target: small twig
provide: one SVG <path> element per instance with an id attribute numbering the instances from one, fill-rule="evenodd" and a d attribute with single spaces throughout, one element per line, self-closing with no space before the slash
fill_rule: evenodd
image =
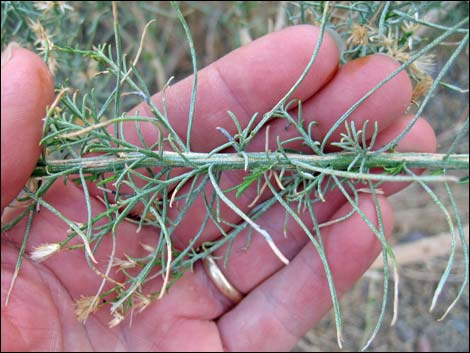
<path id="1" fill-rule="evenodd" d="M 245 169 L 246 159 L 237 153 L 221 153 L 217 154 L 199 153 L 181 153 L 166 151 L 161 153 L 161 158 L 155 158 L 147 157 L 141 153 L 130 152 L 120 157 L 106 156 L 99 156 L 75 159 L 55 160 L 48 160 L 37 166 L 33 172 L 33 176 L 48 176 L 69 170 L 74 174 L 78 171 L 73 168 L 83 168 L 84 173 L 99 173 L 109 171 L 116 171 L 124 169 L 125 165 L 140 160 L 134 168 L 162 166 L 167 167 L 188 167 L 188 160 L 194 168 L 212 165 L 215 170 L 236 170 Z M 336 170 L 343 176 L 361 179 L 361 173 L 343 172 L 357 155 L 353 153 L 334 153 L 323 155 L 283 154 L 276 152 L 269 153 L 261 152 L 246 153 L 249 170 L 258 167 L 271 167 L 277 169 L 295 169 L 299 167 L 336 175 Z M 404 163 L 410 168 L 447 169 L 454 169 L 469 170 L 469 154 L 456 154 L 452 155 L 425 153 L 392 153 L 371 156 L 366 160 L 364 166 L 368 168 L 383 168 L 396 167 Z M 436 176 L 426 176 L 428 181 L 459 181 L 456 177 Z M 393 181 L 397 180 L 410 181 L 410 177 L 400 176 L 384 175 L 385 179 Z M 379 175 L 367 175 L 362 176 L 372 179 L 380 179 Z M 272 166 L 273 160 L 277 162 Z"/>

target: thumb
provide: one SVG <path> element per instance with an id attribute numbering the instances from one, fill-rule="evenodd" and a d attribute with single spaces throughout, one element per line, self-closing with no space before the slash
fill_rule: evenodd
<path id="1" fill-rule="evenodd" d="M 21 48 L 15 43 L 10 43 L 1 56 L 1 209 L 8 205 L 19 193 L 33 170 L 40 154 L 39 142 L 41 137 L 42 127 L 42 120 L 46 112 L 46 106 L 52 102 L 54 95 L 54 86 L 53 79 L 46 65 L 40 57 L 28 50 Z"/>

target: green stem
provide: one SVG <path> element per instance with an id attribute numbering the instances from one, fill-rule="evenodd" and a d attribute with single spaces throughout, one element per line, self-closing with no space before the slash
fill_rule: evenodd
<path id="1" fill-rule="evenodd" d="M 66 174 L 69 169 L 71 174 L 76 174 L 78 169 L 82 169 L 84 173 L 90 173 L 95 174 L 112 171 L 116 172 L 124 169 L 131 164 L 137 161 L 133 166 L 135 168 L 164 166 L 169 167 L 184 167 L 203 168 L 212 166 L 213 170 L 238 170 L 245 169 L 245 158 L 236 153 L 224 153 L 216 154 L 191 152 L 187 153 L 163 152 L 161 157 L 149 157 L 137 152 L 120 152 L 120 157 L 112 156 L 99 156 L 75 159 L 57 160 L 50 160 L 39 162 L 33 173 L 34 176 L 46 176 L 58 173 Z M 279 169 L 296 169 L 305 164 L 318 168 L 328 168 L 332 170 L 346 170 L 355 157 L 356 153 L 332 153 L 320 156 L 316 155 L 288 154 L 260 152 L 256 153 L 246 153 L 249 169 L 261 167 Z M 469 154 L 454 154 L 450 155 L 425 153 L 386 153 L 375 155 L 371 154 L 365 156 L 364 168 L 387 168 L 398 167 L 404 163 L 410 168 L 469 170 Z M 187 165 L 189 160 L 192 165 Z"/>

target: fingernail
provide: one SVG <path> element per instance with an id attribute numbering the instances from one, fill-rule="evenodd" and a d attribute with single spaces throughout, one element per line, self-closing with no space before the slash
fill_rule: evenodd
<path id="1" fill-rule="evenodd" d="M 339 52 L 340 57 L 345 49 L 345 44 L 339 33 L 332 29 L 327 27 L 326 30 L 330 35 L 335 42 Z"/>
<path id="2" fill-rule="evenodd" d="M 21 46 L 16 42 L 10 42 L 2 53 L 1 56 L 1 66 L 2 68 L 11 60 L 13 51 L 15 48 L 19 48 Z"/>

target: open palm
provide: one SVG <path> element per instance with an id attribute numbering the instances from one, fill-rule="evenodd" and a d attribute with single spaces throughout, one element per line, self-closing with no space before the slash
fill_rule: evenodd
<path id="1" fill-rule="evenodd" d="M 283 235 L 284 209 L 278 204 L 256 222 L 268 230 L 279 248 L 292 261 L 286 267 L 276 258 L 262 237 L 255 235 L 249 250 L 245 249 L 248 231 L 237 236 L 227 267 L 222 269 L 230 282 L 246 296 L 236 307 L 217 290 L 199 263 L 182 277 L 163 298 L 135 316 L 131 325 L 128 318 L 117 327 L 109 328 L 110 314 L 105 310 L 97 311 L 83 325 L 75 317 L 72 304 L 83 295 L 94 295 L 101 280 L 88 266 L 81 251 L 62 251 L 42 263 L 34 263 L 26 257 L 8 306 L 5 301 L 26 224 L 25 220 L 2 236 L 1 286 L 2 290 L 2 350 L 61 350 L 206 351 L 225 350 L 244 351 L 287 350 L 331 308 L 331 298 L 322 264 L 307 236 L 292 222 Z M 230 109 L 245 125 L 254 112 L 264 112 L 270 109 L 294 83 L 306 66 L 319 34 L 319 29 L 311 26 L 295 26 L 266 36 L 229 54 L 200 72 L 192 146 L 193 151 L 207 151 L 225 142 L 223 134 L 218 134 L 214 127 L 223 126 L 230 131 L 232 126 L 226 112 Z M 1 91 L 1 163 L 2 211 L 18 193 L 33 169 L 39 154 L 38 144 L 45 107 L 53 99 L 53 83 L 44 64 L 35 54 L 20 48 L 10 48 L 2 58 Z M 383 55 L 365 57 L 338 68 L 339 52 L 332 37 L 327 35 L 312 69 L 293 96 L 303 101 L 303 118 L 317 121 L 316 138 L 321 139 L 328 129 L 348 108 L 397 67 L 397 63 Z M 347 291 L 369 266 L 381 249 L 376 237 L 359 216 L 355 215 L 342 222 L 325 228 L 323 235 L 328 258 L 339 295 Z M 366 101 L 350 117 L 360 126 L 365 120 L 378 121 L 380 130 L 377 146 L 386 144 L 406 126 L 411 117 L 403 114 L 411 100 L 411 82 L 405 73 L 400 73 Z M 81 189 L 73 184 L 56 183 L 46 196 L 47 201 L 77 223 L 87 219 L 84 197 Z M 44 208 L 35 217 L 26 253 L 36 246 L 63 240 L 68 230 L 67 225 Z M 185 136 L 192 80 L 188 78 L 170 87 L 166 93 L 169 117 L 180 136 Z M 145 252 L 140 243 L 155 244 L 156 232 L 146 226 L 137 234 L 135 225 L 125 222 L 118 227 L 116 257 L 141 256 Z M 422 118 L 401 142 L 398 150 L 432 152 L 435 147 L 435 137 L 431 127 Z M 173 235 L 175 247 L 184 247 L 199 226 L 206 211 L 202 200 L 197 200 Z M 327 202 L 316 204 L 315 210 L 320 223 L 348 213 L 350 206 L 337 190 L 326 196 Z M 380 200 L 387 235 L 392 231 L 393 215 L 386 197 L 402 188 L 404 184 L 385 184 Z M 285 128 L 285 123 L 274 121 L 270 128 L 270 148 L 275 149 L 275 136 L 287 138 L 296 132 Z M 224 172 L 220 181 L 221 188 L 226 189 L 241 182 L 245 172 Z M 242 209 L 247 211 L 257 192 L 249 189 L 240 198 L 227 194 Z M 360 207 L 371 219 L 375 219 L 375 207 L 370 195 L 363 193 L 360 199 Z M 95 255 L 100 267 L 109 261 L 111 241 L 107 238 Z M 200 242 L 216 239 L 221 234 L 213 223 L 205 229 Z M 265 150 L 265 134 L 260 134 L 250 145 L 251 150 Z M 139 139 L 131 123 L 126 129 L 126 139 L 137 144 Z M 222 208 L 223 217 L 233 224 L 241 221 L 238 216 Z M 145 139 L 155 141 L 155 131 L 143 125 Z M 98 199 L 93 199 L 92 209 L 97 214 L 105 209 Z M 149 114 L 145 105 L 136 108 L 140 114 Z M 159 279 L 150 284 L 155 291 L 162 283 Z M 157 105 L 161 105 L 161 94 L 152 97 Z M 7 208 L 4 217 L 15 211 Z M 311 226 L 307 214 L 304 223 Z M 338 139 L 339 131 L 332 139 Z"/>

